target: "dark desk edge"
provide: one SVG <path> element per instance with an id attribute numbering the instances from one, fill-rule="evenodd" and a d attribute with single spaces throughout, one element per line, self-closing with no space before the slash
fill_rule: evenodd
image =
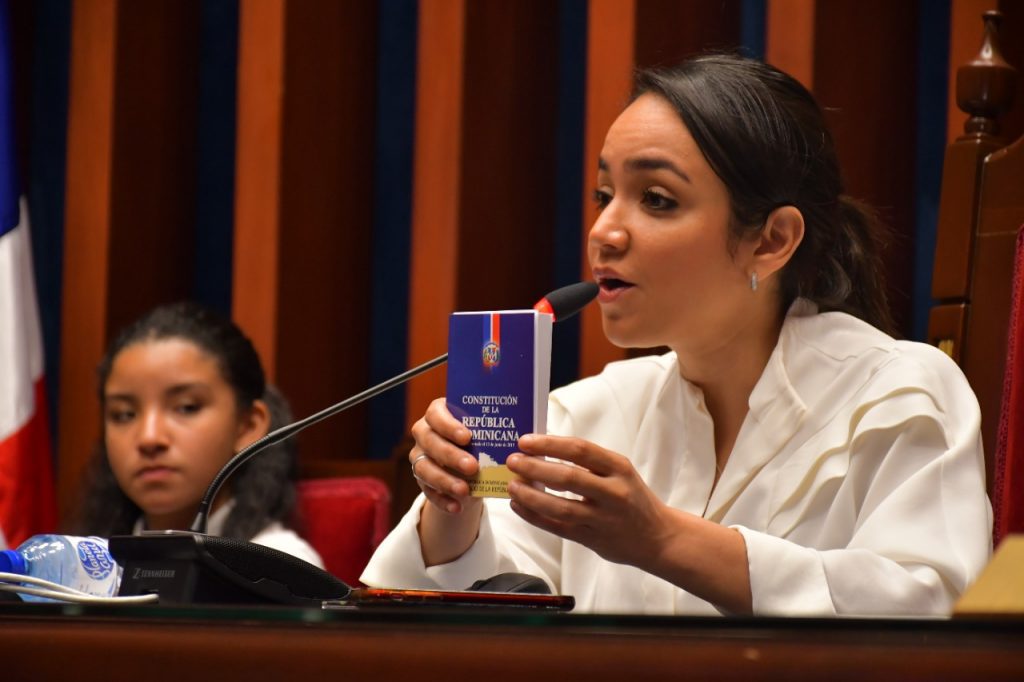
<path id="1" fill-rule="evenodd" d="M 70 604 L 50 604 L 0 603 L 0 622 L 44 618 L 177 622 L 232 623 L 244 622 L 255 625 L 346 625 L 363 624 L 520 627 L 595 632 L 608 631 L 659 634 L 699 630 L 703 632 L 787 632 L 795 635 L 812 632 L 820 634 L 870 632 L 927 634 L 983 633 L 1024 638 L 1024 616 L 944 618 L 850 618 L 670 616 L 567 613 L 520 608 L 470 608 L 390 607 L 386 606 L 310 609 L 270 606 L 185 605 L 90 606 Z"/>

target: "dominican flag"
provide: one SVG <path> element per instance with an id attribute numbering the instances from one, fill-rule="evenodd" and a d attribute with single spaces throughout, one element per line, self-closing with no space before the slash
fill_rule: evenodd
<path id="1" fill-rule="evenodd" d="M 8 18 L 5 4 L 0 6 L 0 534 L 9 546 L 16 546 L 33 534 L 53 531 L 56 523 L 51 457 L 45 400 L 42 342 L 36 298 L 27 215 L 19 198 L 16 168 L 12 75 Z"/>

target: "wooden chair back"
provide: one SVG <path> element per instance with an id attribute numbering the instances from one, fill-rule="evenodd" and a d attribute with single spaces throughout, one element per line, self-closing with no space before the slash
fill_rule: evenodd
<path id="1" fill-rule="evenodd" d="M 993 11 L 984 13 L 985 36 L 977 58 L 957 70 L 957 103 L 970 117 L 962 134 L 947 149 L 944 161 L 932 293 L 935 304 L 929 315 L 929 340 L 952 356 L 962 368 L 977 395 L 982 410 L 982 429 L 989 485 L 991 489 L 1004 374 L 1016 234 L 1024 221 L 1024 137 L 1012 143 L 999 136 L 999 117 L 1012 106 L 1018 72 L 1001 57 L 998 32 L 1000 13 Z"/>

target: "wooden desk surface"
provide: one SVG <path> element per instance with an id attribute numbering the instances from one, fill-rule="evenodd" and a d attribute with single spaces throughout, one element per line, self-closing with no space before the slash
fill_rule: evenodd
<path id="1" fill-rule="evenodd" d="M 0 654 L 6 678 L 13 680 L 173 680 L 177 682 L 196 680 L 405 679 L 420 681 L 473 679 L 486 682 L 535 680 L 772 679 L 1024 680 L 1024 620 L 939 621 L 618 617 L 557 614 L 398 610 L 326 611 L 279 608 L 163 607 L 82 608 L 73 606 L 1 605 L 0 610 Z"/>

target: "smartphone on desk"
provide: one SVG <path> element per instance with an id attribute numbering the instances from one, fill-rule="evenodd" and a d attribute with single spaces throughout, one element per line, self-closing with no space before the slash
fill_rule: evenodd
<path id="1" fill-rule="evenodd" d="M 429 590 L 374 588 L 354 588 L 343 603 L 347 606 L 365 607 L 382 606 L 402 607 L 409 606 L 444 608 L 449 607 L 471 607 L 475 608 L 488 607 L 523 608 L 564 611 L 571 611 L 575 605 L 574 596 L 531 593 Z"/>

